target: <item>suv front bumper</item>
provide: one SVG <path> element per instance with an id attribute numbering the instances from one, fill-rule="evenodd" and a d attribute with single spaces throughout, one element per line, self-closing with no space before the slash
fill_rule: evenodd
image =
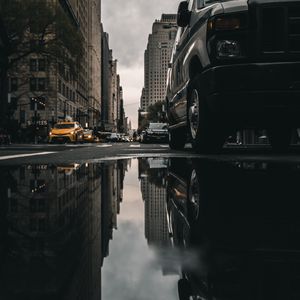
<path id="1" fill-rule="evenodd" d="M 202 73 L 201 78 L 202 91 L 204 92 L 208 107 L 211 112 L 215 113 L 221 117 L 226 117 L 227 122 L 233 121 L 235 124 L 238 119 L 242 122 L 257 125 L 265 123 L 268 124 L 273 120 L 278 122 L 278 117 L 294 124 L 300 124 L 300 62 L 283 62 L 281 63 L 259 63 L 219 66 L 208 69 Z"/>

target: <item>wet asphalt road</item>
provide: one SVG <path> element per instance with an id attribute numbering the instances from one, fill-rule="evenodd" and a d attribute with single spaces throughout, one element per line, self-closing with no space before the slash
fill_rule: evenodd
<path id="1" fill-rule="evenodd" d="M 190 145 L 186 145 L 185 151 L 176 151 L 169 149 L 168 144 L 115 143 L 111 144 L 103 144 L 56 145 L 13 145 L 0 147 L 0 165 L 8 165 L 32 163 L 60 163 L 64 162 L 69 163 L 79 163 L 122 158 L 147 157 L 194 157 L 213 160 L 224 161 L 246 160 L 249 161 L 266 161 L 289 162 L 300 162 L 300 146 L 292 146 L 287 153 L 274 153 L 268 145 L 252 146 L 240 146 L 232 145 L 225 147 L 219 154 L 207 155 L 197 154 L 193 152 Z"/>

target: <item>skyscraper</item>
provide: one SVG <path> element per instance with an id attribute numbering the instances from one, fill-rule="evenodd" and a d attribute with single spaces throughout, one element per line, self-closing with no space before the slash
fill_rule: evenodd
<path id="1" fill-rule="evenodd" d="M 177 18 L 176 14 L 163 14 L 160 20 L 156 20 L 153 25 L 151 34 L 149 35 L 147 48 L 144 55 L 144 87 L 142 93 L 140 104 L 140 108 L 145 112 L 149 106 L 155 104 L 156 102 L 165 100 L 165 90 L 168 66 L 169 60 L 170 62 L 172 48 L 175 40 L 177 30 L 176 19 Z"/>

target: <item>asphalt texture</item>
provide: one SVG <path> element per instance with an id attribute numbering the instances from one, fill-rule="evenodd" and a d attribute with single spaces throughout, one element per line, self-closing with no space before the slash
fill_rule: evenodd
<path id="1" fill-rule="evenodd" d="M 268 145 L 261 145 L 255 146 L 251 145 L 245 146 L 232 145 L 225 147 L 219 154 L 207 155 L 197 154 L 193 152 L 190 145 L 186 145 L 186 148 L 182 151 L 171 150 L 167 144 L 150 144 L 128 143 L 96 143 L 94 144 L 81 144 L 49 145 L 47 144 L 33 145 L 28 144 L 20 145 L 21 144 L 0 146 L 0 165 L 40 164 L 55 163 L 53 164 L 74 163 L 95 162 L 103 160 L 110 160 L 126 158 L 145 157 L 194 157 L 222 161 L 263 161 L 300 163 L 300 146 L 292 146 L 287 153 L 274 153 Z"/>

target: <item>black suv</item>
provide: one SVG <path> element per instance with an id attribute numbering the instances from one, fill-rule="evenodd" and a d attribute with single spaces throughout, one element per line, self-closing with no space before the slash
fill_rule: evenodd
<path id="1" fill-rule="evenodd" d="M 145 131 L 143 135 L 143 140 L 141 141 L 145 143 L 150 142 L 168 142 L 168 124 L 164 123 L 150 123 L 148 128 Z"/>
<path id="2" fill-rule="evenodd" d="M 174 149 L 182 149 L 188 138 L 197 152 L 210 152 L 220 149 L 226 139 L 232 132 L 242 129 L 267 129 L 269 139 L 274 149 L 285 150 L 290 143 L 292 130 L 300 126 L 300 0 L 231 0 L 217 1 L 192 0 L 181 2 L 178 11 L 178 30 L 168 74 L 167 91 L 167 112 L 169 121 L 170 147 Z"/>

